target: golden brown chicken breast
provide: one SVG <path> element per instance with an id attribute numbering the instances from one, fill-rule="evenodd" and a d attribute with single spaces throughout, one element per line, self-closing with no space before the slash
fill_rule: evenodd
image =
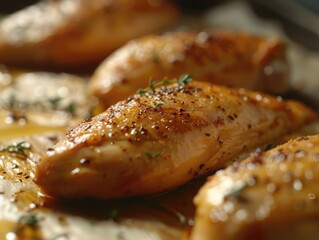
<path id="1" fill-rule="evenodd" d="M 244 90 L 233 90 L 200 82 L 190 82 L 189 76 L 183 76 L 175 83 L 169 84 L 169 80 L 165 79 L 161 82 L 151 83 L 148 88 L 139 90 L 137 94 L 111 107 L 103 113 L 84 122 L 69 132 L 64 139 L 54 146 L 41 161 L 38 167 L 36 181 L 46 193 L 58 197 L 72 197 L 89 196 L 101 198 L 120 198 L 130 196 L 151 194 L 169 190 L 186 182 L 193 178 L 224 166 L 241 153 L 252 149 L 299 127 L 315 118 L 315 113 L 304 105 L 294 101 L 283 101 L 270 96 Z"/>
<path id="2" fill-rule="evenodd" d="M 0 62 L 8 65 L 39 66 L 66 68 L 89 64 L 96 64 L 104 58 L 111 52 L 125 43 L 129 40 L 158 30 L 172 23 L 177 15 L 177 11 L 174 5 L 170 1 L 160 0 L 158 1 L 146 0 L 46 0 L 8 16 L 3 19 L 0 24 Z"/>
<path id="3" fill-rule="evenodd" d="M 201 189 L 195 200 L 197 208 L 194 228 L 190 239 L 197 240 L 238 240 L 297 239 L 317 239 L 319 232 L 318 228 L 319 224 L 318 219 L 319 214 L 318 195 L 319 167 L 318 163 L 319 157 L 319 135 L 307 137 L 300 137 L 265 153 L 258 152 L 239 164 L 237 163 L 213 175 Z"/>
<path id="4" fill-rule="evenodd" d="M 206 81 L 221 85 L 232 87 L 240 87 L 277 93 L 284 93 L 288 88 L 288 67 L 285 56 L 285 44 L 276 38 L 264 38 L 241 33 L 216 33 L 209 34 L 205 32 L 196 33 L 190 32 L 179 32 L 162 35 L 153 35 L 132 41 L 111 55 L 100 65 L 91 79 L 90 92 L 100 99 L 105 108 L 121 100 L 134 93 L 137 89 L 147 85 L 149 79 L 160 80 L 165 77 L 174 78 L 184 73 L 188 73 L 199 81 Z"/>

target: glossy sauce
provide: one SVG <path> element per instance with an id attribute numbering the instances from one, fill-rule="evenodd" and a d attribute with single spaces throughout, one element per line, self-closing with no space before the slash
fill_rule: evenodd
<path id="1" fill-rule="evenodd" d="M 57 236 L 67 236 L 67 239 L 85 240 L 90 239 L 105 239 L 106 235 L 110 239 L 158 239 L 169 240 L 182 239 L 191 225 L 194 212 L 193 197 L 204 181 L 204 178 L 191 183 L 182 188 L 161 195 L 142 198 L 128 199 L 120 201 L 100 201 L 92 199 L 84 199 L 72 201 L 60 201 L 46 197 L 40 193 L 38 188 L 33 182 L 35 167 L 41 155 L 61 137 L 75 117 L 55 111 L 43 112 L 36 109 L 21 109 L 17 112 L 5 108 L 0 111 L 0 148 L 4 149 L 24 142 L 30 145 L 30 149 L 24 151 L 25 155 L 10 152 L 3 150 L 0 154 L 0 206 L 4 210 L 0 212 L 0 239 L 11 240 L 22 240 L 36 238 L 40 240 L 51 239 Z M 21 231 L 20 221 L 31 216 L 36 217 L 36 223 L 32 225 L 23 224 Z M 17 84 L 17 76 L 21 76 L 19 72 L 15 75 L 10 75 L 12 80 L 11 84 Z M 85 98 L 82 91 L 72 89 L 79 94 L 83 94 L 79 98 Z M 52 87 L 49 91 L 58 92 L 58 87 Z M 64 82 L 68 80 L 64 76 L 60 76 Z M 12 113 L 19 113 L 19 117 L 14 117 Z M 31 80 L 36 85 L 40 85 L 38 81 Z M 81 88 L 81 84 L 70 84 Z M 35 75 L 40 79 L 46 75 L 39 76 Z"/>

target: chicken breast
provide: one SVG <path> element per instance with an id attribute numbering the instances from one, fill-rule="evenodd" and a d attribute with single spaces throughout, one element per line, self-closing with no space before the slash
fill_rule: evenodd
<path id="1" fill-rule="evenodd" d="M 162 35 L 147 36 L 137 40 L 132 41 L 111 55 L 98 67 L 91 80 L 89 87 L 90 92 L 101 100 L 101 104 L 105 108 L 133 94 L 137 89 L 146 86 L 151 76 L 153 80 L 158 81 L 165 77 L 175 78 L 186 72 L 199 81 L 205 81 L 230 87 L 240 87 L 271 92 L 277 94 L 285 92 L 289 87 L 288 81 L 289 69 L 285 56 L 285 44 L 276 38 L 264 38 L 242 33 L 231 33 L 223 32 L 210 34 L 205 32 L 196 33 L 190 32 L 176 32 Z"/>
<path id="2" fill-rule="evenodd" d="M 260 239 L 317 239 L 319 233 L 318 228 L 319 224 L 318 220 L 319 208 L 317 203 L 319 192 L 318 188 L 319 172 L 318 162 L 319 158 L 319 135 L 307 137 L 300 137 L 265 153 L 257 152 L 240 164 L 236 164 L 220 171 L 209 179 L 207 183 L 203 186 L 195 199 L 197 209 L 195 221 L 191 239 L 202 240 Z"/>
<path id="3" fill-rule="evenodd" d="M 137 94 L 111 107 L 103 113 L 87 120 L 69 132 L 64 139 L 56 144 L 41 161 L 37 168 L 37 174 L 36 181 L 47 194 L 57 197 L 77 197 L 88 196 L 100 198 L 120 198 L 131 196 L 159 193 L 176 187 L 198 176 L 224 166 L 241 153 L 252 149 L 284 134 L 300 127 L 316 118 L 315 113 L 303 104 L 293 101 L 285 101 L 260 93 L 243 90 L 235 90 L 214 86 L 208 83 L 189 82 L 189 76 L 183 76 L 175 83 L 169 84 L 167 79 L 160 82 L 150 84 L 148 88 L 139 90 Z"/>
<path id="4" fill-rule="evenodd" d="M 46 0 L 8 16 L 3 19 L 0 24 L 0 62 L 8 65 L 37 66 L 45 67 L 68 68 L 97 63 L 103 59 L 111 52 L 127 42 L 129 40 L 158 30 L 172 24 L 176 18 L 177 14 L 177 10 L 171 1 L 130 0 Z"/>

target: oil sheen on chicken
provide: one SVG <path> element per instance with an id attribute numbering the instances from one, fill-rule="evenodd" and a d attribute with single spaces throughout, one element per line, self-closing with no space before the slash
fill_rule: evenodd
<path id="1" fill-rule="evenodd" d="M 174 78 L 184 73 L 188 73 L 199 81 L 205 81 L 230 87 L 240 87 L 280 94 L 288 90 L 289 69 L 285 55 L 285 44 L 277 38 L 264 38 L 243 33 L 233 33 L 225 32 L 213 33 L 201 32 L 197 33 L 191 32 L 176 32 L 162 35 L 147 36 L 133 41 L 124 46 L 109 57 L 98 67 L 90 82 L 90 92 L 99 98 L 104 108 L 126 98 L 138 89 L 147 85 L 150 77 L 156 81 L 160 80 L 165 77 Z"/>
<path id="2" fill-rule="evenodd" d="M 241 153 L 248 151 L 271 140 L 294 130 L 315 119 L 316 115 L 312 110 L 300 103 L 293 101 L 283 101 L 268 95 L 241 89 L 237 90 L 219 87 L 206 83 L 193 81 L 187 84 L 185 76 L 176 83 L 167 84 L 167 80 L 163 80 L 162 85 L 155 88 L 153 83 L 149 88 L 140 90 L 137 94 L 111 107 L 104 112 L 87 120 L 67 133 L 64 139 L 51 148 L 38 165 L 36 182 L 40 185 L 44 192 L 55 197 L 76 197 L 89 196 L 101 198 L 120 198 L 131 196 L 152 194 L 166 191 L 185 183 L 193 178 L 224 166 Z"/>

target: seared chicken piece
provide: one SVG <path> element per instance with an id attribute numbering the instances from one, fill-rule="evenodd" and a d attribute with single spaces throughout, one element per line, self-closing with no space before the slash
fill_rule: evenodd
<path id="1" fill-rule="evenodd" d="M 252 149 L 284 134 L 300 127 L 316 118 L 315 113 L 303 104 L 293 101 L 283 101 L 270 96 L 244 90 L 233 90 L 212 85 L 208 83 L 196 82 L 187 83 L 190 79 L 186 76 L 182 76 L 176 83 L 168 84 L 168 79 L 158 83 L 152 83 L 149 88 L 140 90 L 139 93 L 111 107 L 104 112 L 82 123 L 77 127 L 67 133 L 64 139 L 56 144 L 38 164 L 36 181 L 45 193 L 57 197 L 75 197 L 90 196 L 100 198 L 120 198 L 130 196 L 151 194 L 169 190 L 186 182 L 193 178 L 224 166 L 241 153 Z"/>
<path id="2" fill-rule="evenodd" d="M 319 214 L 318 195 L 319 167 L 318 163 L 319 157 L 319 135 L 308 137 L 300 137 L 285 144 L 263 153 L 256 153 L 241 163 L 229 167 L 212 176 L 199 192 L 195 199 L 197 208 L 194 228 L 190 239 L 199 240 L 220 240 L 243 239 L 247 240 L 252 239 L 317 239 L 319 233 L 318 228 L 319 224 L 318 219 Z"/>
<path id="3" fill-rule="evenodd" d="M 111 52 L 127 42 L 129 40 L 158 30 L 172 23 L 177 15 L 177 11 L 174 5 L 170 1 L 132 0 L 49 0 L 42 1 L 32 6 L 6 17 L 0 24 L 0 63 L 28 66 L 33 65 L 40 66 L 66 68 L 89 64 L 96 64 L 104 58 Z"/>
<path id="4" fill-rule="evenodd" d="M 165 77 L 172 78 L 178 77 L 184 73 L 188 73 L 199 81 L 207 81 L 216 84 L 232 87 L 240 87 L 277 93 L 284 93 L 288 88 L 288 67 L 285 56 L 285 44 L 276 38 L 264 38 L 241 33 L 221 33 L 210 34 L 203 32 L 198 33 L 186 32 L 179 32 L 162 35 L 149 36 L 132 41 L 108 57 L 97 69 L 90 82 L 90 92 L 101 100 L 102 105 L 106 108 L 112 104 L 124 99 L 135 92 L 139 88 L 144 87 L 148 83 L 150 76 L 154 80 L 160 80 Z"/>

